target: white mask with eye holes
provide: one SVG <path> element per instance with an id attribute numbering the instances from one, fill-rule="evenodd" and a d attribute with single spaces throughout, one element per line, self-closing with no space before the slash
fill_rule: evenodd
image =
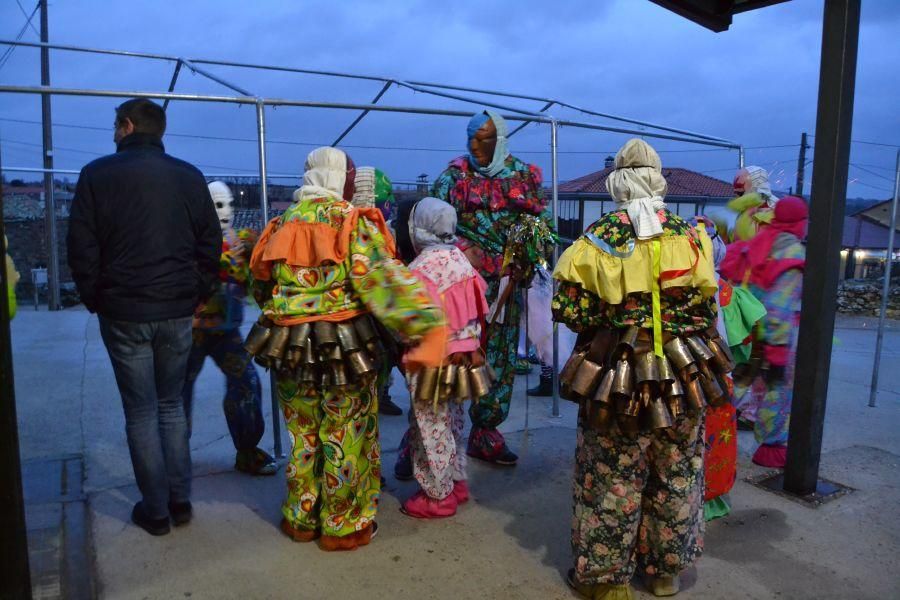
<path id="1" fill-rule="evenodd" d="M 218 181 L 214 181 L 208 184 L 209 191 L 214 203 L 219 220 L 220 226 L 224 232 L 228 230 L 232 227 L 234 215 L 234 211 L 233 204 L 234 198 L 230 189 L 224 182 Z"/>

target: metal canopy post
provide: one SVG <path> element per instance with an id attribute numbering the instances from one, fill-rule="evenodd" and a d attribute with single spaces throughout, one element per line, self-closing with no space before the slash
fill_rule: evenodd
<path id="1" fill-rule="evenodd" d="M 267 170 L 265 128 L 265 104 L 261 99 L 257 99 L 256 106 L 259 164 L 260 190 L 261 228 L 265 228 L 269 220 L 269 212 L 267 190 Z M 272 417 L 273 452 L 277 458 L 282 458 L 284 454 L 282 445 L 280 409 L 277 392 L 277 384 L 274 371 L 270 371 L 270 389 Z"/>
<path id="2" fill-rule="evenodd" d="M 32 597 L 29 567 L 26 527 L 18 436 L 8 298 L 7 292 L 8 276 L 4 263 L 0 263 L 0 333 L 0 529 L 3 533 L 0 537 L 0 598 L 17 598 L 28 599 Z M 0 179 L 0 240 L 4 239 L 5 232 L 3 218 L 2 181 Z M 5 247 L 0 243 L 0 249 L 5 254 Z"/>
<path id="3" fill-rule="evenodd" d="M 900 150 L 898 150 L 895 171 L 895 183 L 889 227 L 888 242 L 881 303 L 871 384 L 868 407 L 876 407 L 876 402 L 878 381 L 887 307 L 890 294 L 890 284 L 892 268 L 895 234 L 897 225 L 898 203 L 898 192 L 900 192 Z"/>
<path id="4" fill-rule="evenodd" d="M 554 230 L 558 233 L 559 229 L 558 209 L 558 124 L 555 119 L 550 122 L 551 138 L 551 170 L 552 202 L 551 207 Z M 553 321 L 553 350 L 552 365 L 553 369 L 552 378 L 552 417 L 560 417 L 560 409 L 558 380 L 559 366 L 559 340 L 558 323 Z M 554 244 L 553 268 L 555 268 L 559 258 L 559 246 Z M 551 286 L 555 287 L 555 283 L 551 280 Z"/>
<path id="5" fill-rule="evenodd" d="M 817 487 L 832 348 L 841 241 L 846 199 L 860 14 L 860 0 L 825 0 L 816 131 L 816 150 L 812 180 L 810 224 L 806 256 L 816 259 L 807 261 L 805 270 L 792 406 L 784 483 L 785 491 L 802 496 L 814 493 Z"/>

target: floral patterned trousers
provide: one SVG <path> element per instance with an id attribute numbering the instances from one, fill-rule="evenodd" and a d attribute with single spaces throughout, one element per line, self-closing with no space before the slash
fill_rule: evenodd
<path id="1" fill-rule="evenodd" d="M 496 322 L 487 327 L 486 360 L 494 370 L 497 378 L 489 393 L 470 405 L 469 414 L 474 428 L 495 429 L 506 420 L 509 412 L 515 377 L 515 366 L 517 355 L 522 307 L 520 301 L 521 293 L 514 291 L 506 307 L 503 323 Z M 498 297 L 499 279 L 486 277 L 488 288 L 486 295 L 488 303 L 492 304 Z"/>
<path id="2" fill-rule="evenodd" d="M 574 484 L 574 512 L 572 524 L 572 544 L 577 581 L 585 585 L 629 583 L 637 569 L 648 575 L 677 575 L 701 555 L 704 520 L 702 507 L 704 482 L 703 463 L 704 440 L 702 416 L 681 416 L 670 429 L 629 436 L 614 426 L 609 432 L 601 433 L 585 429 L 579 423 Z"/>
<path id="3" fill-rule="evenodd" d="M 377 397 L 372 388 L 349 387 L 339 391 L 331 387 L 321 391 L 309 386 L 300 386 L 291 378 L 278 378 L 277 390 L 291 442 L 290 461 L 286 469 L 287 495 L 282 507 L 283 516 L 295 528 L 310 530 L 319 529 L 325 535 L 340 537 L 362 530 L 374 521 L 380 496 L 380 451 L 378 439 Z"/>
<path id="4" fill-rule="evenodd" d="M 182 393 L 189 429 L 192 423 L 193 389 L 207 356 L 211 357 L 226 377 L 226 390 L 223 402 L 224 413 L 234 446 L 239 451 L 252 451 L 257 447 L 264 433 L 265 425 L 262 408 L 261 385 L 257 372 L 243 346 L 243 337 L 237 328 L 223 331 L 208 331 L 196 328 L 193 331 L 193 344 L 189 355 L 185 382 Z"/>
<path id="5" fill-rule="evenodd" d="M 454 481 L 466 480 L 466 459 L 463 434 L 464 424 L 464 412 L 462 404 L 454 402 L 441 402 L 435 407 L 431 401 L 415 400 L 412 407 L 413 418 L 411 419 L 410 436 L 414 474 L 423 491 L 432 499 L 443 500 L 453 492 Z M 410 384 L 410 397 L 415 399 L 415 385 L 413 380 Z"/>

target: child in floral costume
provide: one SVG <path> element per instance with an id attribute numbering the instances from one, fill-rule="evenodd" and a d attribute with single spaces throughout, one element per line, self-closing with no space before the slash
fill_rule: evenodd
<path id="1" fill-rule="evenodd" d="M 709 238 L 667 209 L 663 199 L 666 189 L 658 154 L 642 140 L 632 139 L 619 150 L 607 186 L 618 207 L 598 220 L 563 254 L 553 274 L 560 284 L 553 301 L 554 318 L 579 333 L 579 342 L 560 378 L 566 388 L 566 372 L 574 358 L 605 370 L 602 382 L 572 395 L 581 405 L 577 438 L 572 543 L 575 565 L 568 577 L 569 584 L 584 597 L 596 599 L 633 598 L 629 583 L 636 570 L 643 575 L 652 594 L 669 596 L 679 590 L 679 574 L 702 554 L 703 510 L 704 409 L 684 410 L 674 382 L 694 382 L 684 376 L 698 365 L 705 374 L 707 366 L 686 351 L 682 355 L 688 365 L 669 376 L 661 374 L 677 365 L 670 351 L 671 344 L 699 341 L 701 334 L 713 348 L 717 292 Z M 660 370 L 643 377 L 639 366 L 648 360 Z M 615 395 L 614 416 L 606 402 Z M 570 382 L 577 389 L 578 377 Z"/>
<path id="2" fill-rule="evenodd" d="M 259 377 L 243 344 L 243 338 L 239 330 L 243 320 L 243 307 L 249 281 L 249 256 L 257 234 L 247 229 L 237 231 L 233 229 L 233 195 L 225 182 L 213 181 L 209 186 L 223 232 L 223 244 L 220 262 L 220 282 L 216 293 L 203 305 L 196 310 L 193 325 L 193 340 L 182 394 L 190 432 L 192 421 L 194 385 L 209 355 L 227 378 L 223 407 L 230 434 L 236 450 L 235 469 L 254 475 L 274 475 L 277 470 L 276 460 L 258 446 L 265 429 L 262 407 L 262 392 Z"/>
<path id="3" fill-rule="evenodd" d="M 282 531 L 295 541 L 311 541 L 321 536 L 320 546 L 326 550 L 350 550 L 369 543 L 375 531 L 374 521 L 380 496 L 380 451 L 378 441 L 377 399 L 374 377 L 348 376 L 355 347 L 345 337 L 327 344 L 326 334 L 350 335 L 361 320 L 370 323 L 370 314 L 415 349 L 412 364 L 439 364 L 444 340 L 442 315 L 421 283 L 395 257 L 394 243 L 377 208 L 354 208 L 350 203 L 354 189 L 355 166 L 345 153 L 333 148 L 318 148 L 308 156 L 302 186 L 294 195 L 294 203 L 282 216 L 269 222 L 254 251 L 250 264 L 264 315 L 256 327 L 266 333 L 290 331 L 292 343 L 307 348 L 302 355 L 317 369 L 312 380 L 306 377 L 312 370 L 287 368 L 280 360 L 271 363 L 277 374 L 277 390 L 292 443 L 291 458 L 286 470 L 288 493 L 282 508 Z M 281 347 L 267 350 L 267 357 L 281 356 Z M 375 374 L 376 368 L 364 363 L 360 372 Z M 254 340 L 252 330 L 246 344 Z"/>
<path id="4" fill-rule="evenodd" d="M 510 281 L 511 272 L 501 272 L 509 229 L 524 215 L 542 215 L 547 207 L 541 190 L 542 174 L 538 166 L 526 164 L 510 154 L 507 145 L 507 125 L 500 115 L 488 109 L 472 117 L 467 128 L 469 154 L 454 159 L 433 184 L 432 196 L 446 201 L 457 210 L 459 246 L 488 283 L 487 300 L 493 306 L 501 295 L 501 287 Z M 500 465 L 514 465 L 518 457 L 509 449 L 497 428 L 507 418 L 513 388 L 522 307 L 519 294 L 512 293 L 502 318 L 495 321 L 487 328 L 487 360 L 499 378 L 489 395 L 472 404 L 469 411 L 473 426 L 469 438 L 468 455 Z"/>
<path id="5" fill-rule="evenodd" d="M 435 301 L 440 304 L 448 321 L 449 337 L 443 369 L 450 365 L 482 365 L 484 360 L 481 351 L 482 322 L 488 308 L 485 296 L 486 284 L 461 251 L 453 245 L 456 240 L 456 213 L 450 205 L 435 198 L 425 198 L 416 204 L 410 218 L 411 243 L 418 255 L 408 267 L 422 279 Z M 463 441 L 464 416 L 463 405 L 459 398 L 419 398 L 417 386 L 421 377 L 411 376 L 409 382 L 413 416 L 409 434 L 414 474 L 421 487 L 420 491 L 403 503 L 402 511 L 408 515 L 421 518 L 447 517 L 456 513 L 458 505 L 469 499 Z"/>

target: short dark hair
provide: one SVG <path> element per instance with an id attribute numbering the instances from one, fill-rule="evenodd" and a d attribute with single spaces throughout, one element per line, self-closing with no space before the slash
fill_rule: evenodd
<path id="1" fill-rule="evenodd" d="M 149 99 L 141 98 L 135 98 L 127 101 L 116 107 L 116 122 L 117 126 L 127 119 L 132 122 L 135 132 L 147 133 L 162 137 L 166 128 L 166 115 L 162 107 Z"/>

